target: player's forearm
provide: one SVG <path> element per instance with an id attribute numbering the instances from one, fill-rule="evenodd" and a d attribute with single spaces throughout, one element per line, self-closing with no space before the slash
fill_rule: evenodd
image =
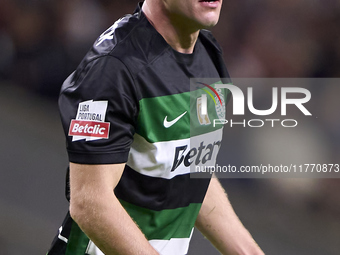
<path id="1" fill-rule="evenodd" d="M 196 226 L 209 241 L 224 255 L 262 255 L 264 254 L 258 246 L 250 234 L 245 228 L 235 213 L 223 189 L 217 179 L 213 178 L 211 182 L 197 219 Z"/>
<path id="2" fill-rule="evenodd" d="M 114 254 L 124 255 L 141 254 L 158 254 L 152 247 L 134 222 L 121 205 L 113 193 L 104 195 L 103 194 L 95 199 L 88 199 L 84 198 L 77 201 L 71 202 L 70 210 L 72 218 L 76 221 L 79 226 L 90 239 L 107 255 Z"/>

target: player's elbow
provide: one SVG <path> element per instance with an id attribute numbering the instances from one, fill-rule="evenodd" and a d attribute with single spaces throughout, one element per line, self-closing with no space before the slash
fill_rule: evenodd
<path id="1" fill-rule="evenodd" d="M 80 226 L 85 225 L 87 221 L 91 218 L 91 214 L 90 207 L 89 205 L 88 207 L 89 201 L 85 201 L 85 199 L 77 197 L 72 197 L 71 195 L 69 211 L 70 209 L 70 215 L 75 222 Z"/>
<path id="2" fill-rule="evenodd" d="M 70 208 L 69 206 L 70 215 L 74 221 L 78 222 L 83 216 L 82 216 L 84 212 L 83 211 L 81 207 L 75 203 L 74 202 L 70 202 Z"/>
<path id="3" fill-rule="evenodd" d="M 70 214 L 72 218 L 81 228 L 85 229 L 93 224 L 97 221 L 100 215 L 105 215 L 110 208 L 110 204 L 112 204 L 107 201 L 112 201 L 112 197 L 114 197 L 114 192 L 100 192 L 91 190 L 91 193 L 87 190 L 86 192 L 71 190 L 70 204 L 69 211 L 70 209 Z"/>

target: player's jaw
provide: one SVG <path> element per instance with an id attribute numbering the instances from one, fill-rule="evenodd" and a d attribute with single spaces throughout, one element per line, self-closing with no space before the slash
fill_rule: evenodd
<path id="1" fill-rule="evenodd" d="M 214 26 L 216 25 L 220 16 L 221 6 L 222 8 L 222 1 L 224 0 L 198 0 L 199 3 L 201 8 L 202 16 L 202 22 L 205 27 L 209 27 Z"/>
<path id="2" fill-rule="evenodd" d="M 201 17 L 201 23 L 206 27 L 210 27 L 216 25 L 218 21 L 220 13 L 222 2 L 222 0 L 198 0 L 199 6 L 199 11 L 202 16 Z"/>
<path id="3" fill-rule="evenodd" d="M 179 19 L 181 17 L 185 21 L 184 24 L 190 25 L 199 29 L 211 27 L 217 24 L 218 21 L 223 0 L 163 0 L 169 12 L 176 15 Z"/>

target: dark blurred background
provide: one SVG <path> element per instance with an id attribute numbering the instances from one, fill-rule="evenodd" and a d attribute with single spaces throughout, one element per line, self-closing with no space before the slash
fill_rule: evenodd
<path id="1" fill-rule="evenodd" d="M 1 136 L 0 173 L 0 254 L 12 255 L 29 254 L 45 254 L 69 206 L 64 197 L 64 181 L 67 158 L 57 105 L 57 99 L 61 83 L 76 67 L 95 39 L 118 18 L 135 10 L 138 1 L 92 0 L 0 0 L 0 132 Z M 261 0 L 255 1 L 249 0 L 229 1 L 225 0 L 219 23 L 212 31 L 223 48 L 226 63 L 232 77 L 270 78 L 283 77 L 335 78 L 340 76 L 340 0 L 291 0 L 279 1 Z M 267 254 L 281 255 L 333 255 L 340 254 L 340 184 L 339 179 L 231 179 L 223 178 L 222 182 L 238 215 Z M 282 154 L 290 154 L 306 160 L 328 160 L 323 163 L 340 163 L 340 121 L 339 104 L 340 86 L 318 86 L 314 84 L 310 88 L 317 99 L 313 100 L 312 111 L 317 117 L 309 121 L 303 130 L 297 129 L 281 135 L 266 129 L 246 131 L 248 129 L 229 129 L 221 154 L 225 163 L 256 162 L 268 162 L 268 157 L 281 159 Z M 218 254 L 199 233 L 195 233 L 189 254 Z M 273 150 L 273 140 L 282 147 Z"/>

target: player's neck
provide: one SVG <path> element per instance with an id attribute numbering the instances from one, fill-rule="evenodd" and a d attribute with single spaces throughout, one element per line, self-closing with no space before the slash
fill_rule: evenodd
<path id="1" fill-rule="evenodd" d="M 193 53 L 194 47 L 198 37 L 199 29 L 195 29 L 191 28 L 178 19 L 172 18 L 165 14 L 160 6 L 156 5 L 147 4 L 146 0 L 143 5 L 143 11 L 149 21 L 154 27 L 163 37 L 170 46 L 175 50 L 181 53 L 189 54 Z"/>

